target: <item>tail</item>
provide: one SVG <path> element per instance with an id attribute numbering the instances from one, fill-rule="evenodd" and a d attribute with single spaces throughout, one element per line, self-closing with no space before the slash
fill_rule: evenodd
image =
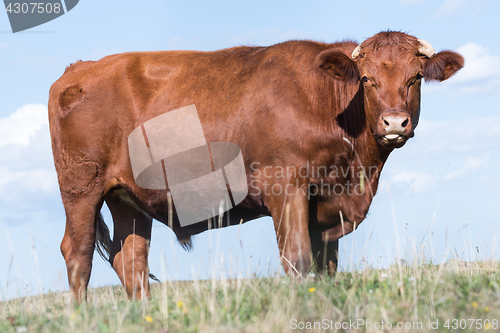
<path id="1" fill-rule="evenodd" d="M 110 235 L 109 229 L 105 223 L 101 213 L 99 213 L 96 218 L 96 245 L 95 249 L 100 256 L 106 261 L 112 264 L 110 258 L 110 254 L 112 242 Z M 161 281 L 154 275 L 150 273 L 148 277 L 157 282 Z"/>

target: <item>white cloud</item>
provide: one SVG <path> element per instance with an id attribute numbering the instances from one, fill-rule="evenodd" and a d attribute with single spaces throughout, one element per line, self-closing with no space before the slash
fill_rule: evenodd
<path id="1" fill-rule="evenodd" d="M 428 156 L 431 154 L 439 154 L 453 152 L 477 151 L 484 148 L 489 149 L 500 146 L 500 117 L 487 117 L 489 118 L 468 119 L 452 121 L 436 122 L 428 121 L 424 119 L 420 120 L 419 124 L 416 130 L 415 138 L 411 139 L 412 150 L 411 154 L 424 154 Z M 407 149 L 402 149 L 401 153 L 406 154 Z"/>
<path id="2" fill-rule="evenodd" d="M 498 156 L 494 153 L 500 149 L 500 117 L 491 117 L 487 118 L 469 119 L 433 122 L 421 118 L 415 137 L 408 142 L 406 146 L 392 153 L 381 177 L 381 187 L 390 187 L 396 190 L 414 193 L 433 193 L 437 188 L 446 185 L 446 187 L 473 184 L 479 186 L 497 184 L 500 180 L 494 166 L 498 164 Z"/>
<path id="3" fill-rule="evenodd" d="M 470 16 L 470 14 L 477 14 L 483 12 L 487 9 L 490 0 L 446 0 L 443 4 L 436 9 L 433 13 L 429 16 L 434 19 L 443 18 L 450 18 L 456 16 L 460 14 L 465 14 Z M 406 0 L 411 1 L 413 0 Z"/>
<path id="4" fill-rule="evenodd" d="M 389 181 L 393 184 L 398 185 L 407 185 L 411 192 L 422 192 L 426 190 L 432 189 L 436 184 L 439 179 L 435 176 L 424 172 L 418 171 L 402 171 L 390 177 Z"/>
<path id="5" fill-rule="evenodd" d="M 432 18 L 449 17 L 454 16 L 461 12 L 462 10 L 469 1 L 470 0 L 446 0 L 441 6 L 437 8 L 435 12 L 431 15 Z"/>
<path id="6" fill-rule="evenodd" d="M 458 52 L 464 56 L 465 60 L 465 65 L 463 69 L 457 73 L 454 79 L 454 83 L 465 83 L 470 84 L 465 88 L 470 92 L 476 92 L 489 91 L 493 89 L 497 89 L 500 85 L 500 56 L 493 55 L 489 54 L 487 49 L 481 46 L 471 42 L 459 48 Z"/>
<path id="7" fill-rule="evenodd" d="M 462 93 L 489 93 L 498 91 L 500 88 L 500 55 L 491 54 L 487 48 L 472 42 L 470 42 L 457 49 L 457 52 L 464 56 L 465 63 L 463 68 L 454 76 L 450 79 L 441 83 L 423 86 L 424 93 L 436 91 L 442 91 L 448 89 Z"/>
<path id="8" fill-rule="evenodd" d="M 0 118 L 0 148 L 7 145 L 14 144 L 27 146 L 30 142 L 30 140 L 41 128 L 44 124 L 48 124 L 48 111 L 46 105 L 38 104 L 26 104 L 9 116 L 4 118 Z"/>
<path id="9" fill-rule="evenodd" d="M 57 194 L 57 178 L 53 164 L 49 130 L 47 106 L 40 104 L 26 104 L 7 117 L 0 118 L 0 203 L 22 202 L 27 203 L 39 199 L 39 196 L 44 196 L 50 193 Z M 11 208 L 15 209 L 15 205 Z"/>
<path id="10" fill-rule="evenodd" d="M 463 177 L 467 175 L 472 171 L 479 169 L 483 164 L 485 162 L 481 159 L 477 158 L 468 158 L 464 165 L 459 169 L 446 175 L 444 179 L 447 181 L 455 180 L 455 179 Z"/>
<path id="11" fill-rule="evenodd" d="M 411 139 L 406 146 L 393 153 L 386 168 L 387 173 L 383 175 L 385 184 L 399 188 L 407 187 L 411 192 L 422 192 L 432 189 L 439 183 L 468 178 L 472 175 L 480 177 L 484 182 L 487 168 L 491 168 L 487 162 L 490 156 L 495 156 L 493 152 L 500 148 L 500 117 L 489 117 L 491 118 L 468 119 L 440 122 L 433 122 L 422 119 L 416 130 L 415 138 Z M 491 177 L 498 179 L 495 173 Z M 484 155 L 478 158 L 478 154 Z M 476 173 L 480 170 L 481 174 Z"/>
<path id="12" fill-rule="evenodd" d="M 38 192 L 45 193 L 49 193 L 57 189 L 55 180 L 56 180 L 54 172 L 52 170 L 44 169 L 35 169 L 19 171 L 3 167 L 0 170 L 2 177 L 0 180 L 0 190 L 9 188 L 13 186 L 19 188 L 28 193 L 34 193 Z"/>

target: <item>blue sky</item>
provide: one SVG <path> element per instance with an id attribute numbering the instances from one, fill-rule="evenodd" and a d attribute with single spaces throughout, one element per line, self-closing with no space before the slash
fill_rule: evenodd
<path id="1" fill-rule="evenodd" d="M 368 264 L 374 267 L 385 267 L 396 258 L 415 251 L 438 263 L 446 256 L 458 256 L 467 260 L 498 258 L 497 239 L 500 235 L 500 222 L 496 212 L 497 190 L 499 186 L 500 120 L 498 101 L 500 86 L 499 0 L 435 0 L 357 1 L 355 5 L 333 1 L 300 2 L 296 1 L 101 1 L 83 0 L 71 11 L 52 22 L 12 35 L 6 12 L 0 14 L 0 299 L 48 290 L 67 290 L 66 268 L 58 247 L 64 232 L 65 219 L 52 160 L 46 107 L 50 85 L 61 76 L 66 66 L 77 60 L 97 60 L 106 55 L 128 51 L 191 49 L 211 50 L 240 45 L 267 45 L 291 39 L 308 39 L 331 42 L 348 38 L 361 41 L 382 30 L 402 30 L 430 42 L 436 50 L 451 49 L 462 53 L 466 60 L 465 68 L 448 82 L 423 85 L 421 121 L 414 137 L 403 148 L 393 152 L 382 173 L 381 184 L 367 218 L 358 230 L 341 240 L 340 265 L 342 269 L 360 268 Z M 162 279 L 206 278 L 212 276 L 245 276 L 250 272 L 263 276 L 276 273 L 280 266 L 274 231 L 269 217 L 242 225 L 195 236 L 193 251 L 186 253 L 175 240 L 171 231 L 159 223 L 154 223 L 150 263 L 152 272 Z M 96 255 L 90 286 L 120 283 L 114 272 Z M 111 227 L 110 214 L 104 208 L 105 219 Z"/>

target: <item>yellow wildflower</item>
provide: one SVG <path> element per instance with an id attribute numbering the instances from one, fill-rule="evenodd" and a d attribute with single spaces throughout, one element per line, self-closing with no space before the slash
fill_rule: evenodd
<path id="1" fill-rule="evenodd" d="M 82 310 L 78 309 L 70 315 L 70 319 L 72 320 L 76 319 L 77 315 L 81 313 L 81 311 Z"/>
<path id="2" fill-rule="evenodd" d="M 490 330 L 491 328 L 491 324 L 489 323 L 485 323 L 484 326 L 485 331 L 486 330 Z"/>
<path id="3" fill-rule="evenodd" d="M 316 289 L 313 287 L 309 288 L 308 287 L 308 292 L 312 293 L 315 292 Z"/>
<path id="4" fill-rule="evenodd" d="M 471 305 L 472 305 L 473 308 L 477 308 L 478 304 L 476 301 L 473 301 Z"/>
<path id="5" fill-rule="evenodd" d="M 484 309 L 485 312 L 489 312 L 490 310 L 490 309 L 487 305 Z"/>
<path id="6" fill-rule="evenodd" d="M 154 320 L 153 319 L 151 316 L 147 315 L 146 317 L 145 315 L 145 320 L 150 323 Z"/>
<path id="7" fill-rule="evenodd" d="M 184 305 L 182 301 L 177 301 L 177 307 L 182 308 Z"/>

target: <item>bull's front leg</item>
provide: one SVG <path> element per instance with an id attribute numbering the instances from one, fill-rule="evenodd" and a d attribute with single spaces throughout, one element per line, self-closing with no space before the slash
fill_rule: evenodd
<path id="1" fill-rule="evenodd" d="M 306 178 L 301 181 L 296 181 L 294 185 L 290 182 L 282 184 L 275 184 L 265 189 L 267 193 L 265 193 L 268 203 L 267 205 L 272 216 L 277 238 L 281 261 L 286 273 L 290 276 L 297 277 L 304 277 L 310 269 L 312 265 L 312 253 L 308 227 L 309 221 L 308 185 Z"/>

